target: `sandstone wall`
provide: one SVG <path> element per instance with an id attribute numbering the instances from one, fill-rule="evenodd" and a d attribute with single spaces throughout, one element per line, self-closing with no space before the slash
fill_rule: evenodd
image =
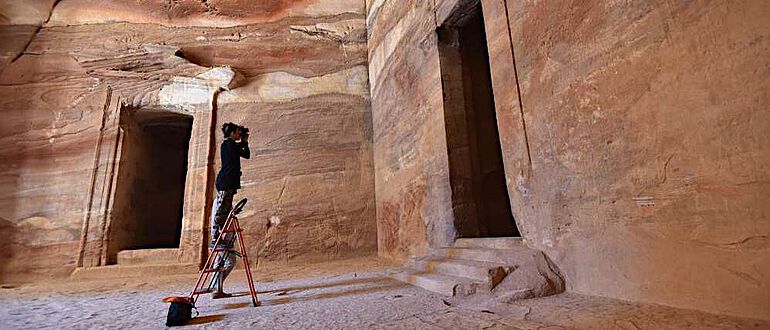
<path id="1" fill-rule="evenodd" d="M 769 79 L 770 3 L 750 0 L 731 2 L 676 2 L 650 1 L 611 5 L 574 1 L 567 5 L 508 1 L 521 96 L 533 162 L 529 182 L 523 183 L 535 198 L 517 194 L 516 202 L 532 206 L 518 208 L 524 231 L 530 233 L 531 242 L 552 252 L 560 266 L 567 270 L 574 290 L 634 300 L 650 301 L 740 315 L 770 318 L 770 206 L 762 196 L 770 196 L 770 171 L 765 164 L 770 158 Z"/>
<path id="2" fill-rule="evenodd" d="M 218 127 L 226 121 L 237 121 L 252 128 L 252 160 L 244 162 L 244 188 L 239 195 L 252 200 L 242 219 L 254 261 L 316 261 L 370 253 L 376 250 L 370 110 L 367 70 L 364 2 L 351 0 L 202 2 L 198 1 L 146 1 L 141 6 L 132 1 L 85 1 L 77 0 L 16 2 L 3 0 L 0 13 L 0 190 L 1 249 L 0 275 L 4 281 L 28 280 L 38 276 L 66 275 L 74 268 L 94 159 L 95 148 L 110 81 L 93 78 L 81 65 L 86 60 L 113 58 L 142 50 L 147 44 L 162 44 L 181 48 L 181 56 L 201 66 L 230 66 L 243 76 L 236 89 L 220 94 L 215 104 L 215 149 L 222 140 Z M 141 91 L 142 86 L 127 86 Z"/>
<path id="3" fill-rule="evenodd" d="M 432 1 L 375 1 L 369 4 L 367 21 L 373 122 L 374 161 L 376 184 L 378 238 L 380 255 L 395 259 L 424 253 L 429 244 L 444 245 L 452 242 L 455 232 L 452 222 L 451 192 L 447 153 L 439 57 Z"/>
<path id="4" fill-rule="evenodd" d="M 766 1 L 704 2 L 633 1 L 629 2 L 570 1 L 566 2 L 483 0 L 494 92 L 512 210 L 527 244 L 545 250 L 565 275 L 571 291 L 761 318 L 770 318 L 770 208 L 763 198 L 770 196 L 768 142 L 770 91 L 768 45 L 770 7 Z M 399 259 L 423 251 L 430 242 L 444 242 L 454 234 L 450 214 L 440 86 L 434 29 L 448 16 L 457 1 L 411 2 L 368 0 L 368 19 L 380 255 Z"/>

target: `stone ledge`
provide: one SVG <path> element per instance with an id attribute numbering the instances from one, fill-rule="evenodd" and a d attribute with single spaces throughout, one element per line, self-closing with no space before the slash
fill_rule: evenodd
<path id="1" fill-rule="evenodd" d="M 135 265 L 159 265 L 178 264 L 178 260 L 179 248 L 160 248 L 158 249 L 148 249 L 124 250 L 117 253 L 117 264 L 122 266 Z"/>
<path id="2" fill-rule="evenodd" d="M 88 267 L 75 269 L 70 276 L 70 279 L 77 280 L 88 280 L 107 279 L 131 277 L 146 277 L 164 275 L 194 274 L 198 272 L 199 268 L 198 264 L 159 264 L 157 265 L 112 265 L 97 267 Z"/>

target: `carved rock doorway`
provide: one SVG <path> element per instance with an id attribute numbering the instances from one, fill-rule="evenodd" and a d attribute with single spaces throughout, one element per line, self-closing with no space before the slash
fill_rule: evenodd
<path id="1" fill-rule="evenodd" d="M 516 237 L 520 236 L 512 211 L 507 186 L 490 69 L 490 62 L 481 3 L 477 1 L 459 1 L 437 31 L 442 84 L 444 99 L 444 114 L 454 221 L 454 225 L 458 236 L 464 238 L 487 237 Z"/>
<path id="2" fill-rule="evenodd" d="M 119 147 L 120 153 L 117 157 L 120 163 L 116 166 L 114 202 L 110 211 L 110 227 L 107 250 L 107 264 L 130 264 L 148 262 L 175 261 L 175 256 L 168 253 L 158 255 L 149 251 L 132 251 L 154 249 L 179 249 L 182 228 L 184 192 L 188 163 L 187 159 L 193 121 L 193 116 L 167 111 L 152 111 L 145 109 L 124 108 L 120 113 L 119 126 L 122 137 Z"/>
<path id="3" fill-rule="evenodd" d="M 88 268 L 113 264 L 121 258 L 117 255 L 126 249 L 167 246 L 162 249 L 147 249 L 129 253 L 128 259 L 162 259 L 162 263 L 198 267 L 206 256 L 209 211 L 214 188 L 213 183 L 214 134 L 216 94 L 221 90 L 231 88 L 237 74 L 228 67 L 208 68 L 193 64 L 184 59 L 176 48 L 165 46 L 147 46 L 145 50 L 117 57 L 86 60 L 79 62 L 90 74 L 101 81 L 105 100 L 101 123 L 93 153 L 93 165 L 81 236 L 76 273 L 87 273 Z M 189 135 L 189 140 L 176 145 L 177 150 L 186 142 L 186 172 L 183 181 L 183 194 L 181 212 L 181 228 L 172 229 L 174 237 L 159 244 L 146 237 L 138 239 L 130 235 L 147 235 L 145 229 L 137 229 L 138 208 L 146 207 L 148 201 L 121 196 L 133 190 L 131 180 L 136 178 L 137 160 L 141 159 L 125 148 L 137 146 L 138 128 L 154 123 L 160 125 L 160 131 L 178 129 Z M 177 192 L 171 193 L 178 199 Z"/>

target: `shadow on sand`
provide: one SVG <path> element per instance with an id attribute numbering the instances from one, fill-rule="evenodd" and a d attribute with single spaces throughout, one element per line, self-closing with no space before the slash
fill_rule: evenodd
<path id="1" fill-rule="evenodd" d="M 373 278 L 371 279 L 365 279 L 346 281 L 310 286 L 294 288 L 287 288 L 279 290 L 272 290 L 268 292 L 276 294 L 260 301 L 262 306 L 272 306 L 290 303 L 333 298 L 351 295 L 365 294 L 394 289 L 407 286 L 409 285 L 389 278 Z M 299 292 L 315 289 L 331 288 L 333 287 L 340 287 L 340 289 L 331 292 L 327 292 L 302 296 L 292 296 Z M 360 284 L 370 284 L 369 286 L 353 288 L 344 288 L 347 286 L 359 285 Z"/>
<path id="2" fill-rule="evenodd" d="M 334 298 L 351 295 L 365 294 L 405 287 L 409 285 L 389 278 L 380 277 L 374 278 L 341 281 L 308 286 L 290 288 L 285 288 L 259 292 L 258 295 L 260 306 L 274 306 L 292 303 Z M 204 324 L 218 321 L 224 318 L 225 314 L 197 317 L 187 324 Z M 221 309 L 228 310 L 238 309 L 252 306 L 250 302 L 225 303 Z M 310 290 L 334 288 L 335 286 L 340 288 L 331 292 L 326 292 L 315 294 L 295 296 L 297 293 Z M 249 292 L 238 292 L 233 294 L 233 297 L 249 296 Z M 345 288 L 349 286 L 354 286 L 351 288 Z M 359 285 L 367 285 L 362 287 Z"/>
<path id="3" fill-rule="evenodd" d="M 213 315 L 199 316 L 192 319 L 185 324 L 188 325 L 197 325 L 211 323 L 219 321 L 223 319 L 227 315 L 223 314 L 215 314 Z"/>

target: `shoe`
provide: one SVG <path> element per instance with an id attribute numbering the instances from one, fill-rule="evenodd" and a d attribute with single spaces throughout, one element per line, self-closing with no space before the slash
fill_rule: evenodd
<path id="1" fill-rule="evenodd" d="M 216 292 L 212 293 L 212 299 L 216 299 L 229 298 L 233 296 L 232 294 L 221 292 Z"/>

